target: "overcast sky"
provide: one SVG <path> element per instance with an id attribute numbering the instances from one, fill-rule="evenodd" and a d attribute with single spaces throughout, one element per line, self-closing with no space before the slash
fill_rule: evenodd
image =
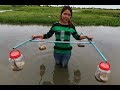
<path id="1" fill-rule="evenodd" d="M 99 8 L 112 9 L 120 9 L 120 5 L 71 5 L 69 6 L 74 7 L 87 8 Z M 64 6 L 62 5 L 58 5 L 59 6 Z M 52 6 L 56 6 L 56 5 L 52 5 Z"/>
<path id="2" fill-rule="evenodd" d="M 84 8 L 83 7 L 91 8 L 92 7 L 96 8 L 100 8 L 113 9 L 120 9 L 120 5 L 72 5 L 70 6 L 80 7 Z"/>

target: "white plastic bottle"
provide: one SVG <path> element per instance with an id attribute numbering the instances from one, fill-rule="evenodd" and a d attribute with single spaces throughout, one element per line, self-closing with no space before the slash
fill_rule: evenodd
<path id="1" fill-rule="evenodd" d="M 23 56 L 20 51 L 15 49 L 16 50 L 13 50 L 10 52 L 9 59 L 11 67 L 13 71 L 17 71 L 22 70 L 25 63 Z"/>
<path id="2" fill-rule="evenodd" d="M 61 41 L 64 41 L 64 37 L 65 33 L 64 31 L 61 31 Z"/>
<path id="3" fill-rule="evenodd" d="M 95 74 L 95 78 L 99 81 L 107 82 L 108 80 L 109 75 L 111 71 L 110 70 L 110 64 L 107 62 L 100 62 L 98 66 L 97 67 Z"/>

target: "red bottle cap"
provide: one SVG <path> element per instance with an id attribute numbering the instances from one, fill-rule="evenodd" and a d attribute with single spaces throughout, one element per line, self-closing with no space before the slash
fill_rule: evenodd
<path id="1" fill-rule="evenodd" d="M 13 59 L 17 58 L 21 56 L 21 54 L 19 50 L 13 50 L 9 53 L 11 54 L 9 55 L 11 59 Z"/>
<path id="2" fill-rule="evenodd" d="M 99 67 L 100 69 L 108 71 L 109 69 L 110 71 L 110 64 L 107 62 L 100 62 Z"/>

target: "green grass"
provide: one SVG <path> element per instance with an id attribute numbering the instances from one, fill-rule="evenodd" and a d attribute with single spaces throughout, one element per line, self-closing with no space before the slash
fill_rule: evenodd
<path id="1" fill-rule="evenodd" d="M 32 6 L 16 5 L 0 5 L 0 10 L 14 10 L 12 11 L 11 11 L 0 13 L 0 23 L 3 24 L 29 24 L 50 25 L 59 20 L 60 14 L 60 10 L 61 12 L 62 7 L 52 7 L 34 6 L 36 5 Z M 77 8 L 73 8 L 73 15 L 72 20 L 75 25 L 88 26 L 94 25 L 95 26 L 103 25 L 104 26 L 120 26 L 120 11 L 119 9 L 113 10 L 108 9 L 110 10 L 102 9 L 89 9 Z"/>

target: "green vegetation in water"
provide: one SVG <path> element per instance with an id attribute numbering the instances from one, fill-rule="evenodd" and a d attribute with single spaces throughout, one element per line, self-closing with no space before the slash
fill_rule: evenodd
<path id="1" fill-rule="evenodd" d="M 61 12 L 62 7 L 52 7 L 42 6 L 32 5 L 28 6 L 22 5 L 0 5 L 0 11 L 5 10 L 11 10 L 13 11 L 0 12 L 0 23 L 3 24 L 20 24 L 22 25 L 27 24 L 31 24 L 46 25 L 50 25 L 59 20 L 60 14 L 60 10 Z M 75 25 L 86 26 L 100 26 L 98 25 L 107 26 L 120 26 L 120 10 L 118 9 L 102 9 L 88 8 L 90 9 L 82 8 L 73 8 L 73 13 L 72 20 Z"/>

